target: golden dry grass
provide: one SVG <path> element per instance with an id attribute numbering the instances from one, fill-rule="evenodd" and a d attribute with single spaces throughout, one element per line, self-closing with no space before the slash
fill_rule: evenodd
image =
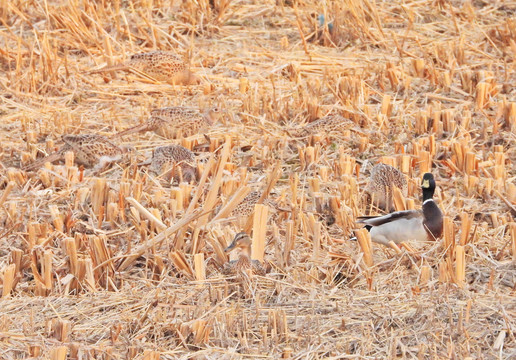
<path id="1" fill-rule="evenodd" d="M 0 257 L 0 358 L 87 359 L 226 359 L 261 358 L 324 359 L 328 358 L 511 359 L 516 358 L 516 165 L 516 105 L 514 61 L 516 54 L 516 1 L 405 0 L 401 1 L 348 0 L 338 1 L 295 0 L 75 1 L 4 1 L 0 1 L 0 130 L 1 134 Z M 93 132 L 109 136 L 146 119 L 154 107 L 178 105 L 206 107 L 216 104 L 228 111 L 222 122 L 208 132 L 210 142 L 201 135 L 176 141 L 200 153 L 201 184 L 167 186 L 137 165 L 154 147 L 172 142 L 150 133 L 123 138 L 138 149 L 130 164 L 121 163 L 97 176 L 88 170 L 83 173 L 69 162 L 27 175 L 18 168 L 43 151 L 53 149 L 62 134 Z M 410 178 L 407 199 L 396 198 L 397 208 L 420 208 L 419 180 L 423 172 L 432 171 L 439 182 L 436 197 L 445 214 L 445 235 L 440 242 L 409 245 L 415 249 L 394 251 L 369 243 L 367 233 L 358 232 L 359 243 L 347 241 L 356 227 L 353 221 L 366 210 L 360 200 L 370 165 L 380 161 L 394 165 Z M 160 84 L 131 73 L 87 75 L 89 70 L 122 62 L 132 53 L 157 49 L 173 51 L 187 58 L 205 84 L 187 87 Z M 252 230 L 255 241 L 266 241 L 265 259 L 273 264 L 271 274 L 254 279 L 247 292 L 217 272 L 226 260 L 223 250 L 241 226 Z M 266 188 L 281 209 L 266 220 L 264 206 L 247 222 L 215 218 L 211 210 L 256 188 Z M 288 130 L 332 112 L 347 116 L 360 131 L 291 139 Z M 337 222 L 330 226 L 316 212 L 328 203 Z M 316 25 L 319 13 L 334 24 L 331 32 Z M 224 210 L 228 215 L 236 201 Z"/>

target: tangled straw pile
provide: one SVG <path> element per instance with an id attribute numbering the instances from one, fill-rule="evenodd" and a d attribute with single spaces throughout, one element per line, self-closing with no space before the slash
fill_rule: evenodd
<path id="1" fill-rule="evenodd" d="M 496 358 L 516 358 L 516 145 L 516 105 L 514 61 L 516 54 L 516 2 L 439 0 L 401 1 L 350 0 L 334 1 L 297 0 L 73 1 L 12 1 L 0 1 L 0 125 L 1 141 L 0 250 L 0 358 L 9 359 L 36 357 L 53 360 L 127 358 L 143 359 L 336 358 Z M 437 200 L 446 217 L 443 240 L 426 244 L 410 244 L 413 250 L 396 252 L 366 242 L 348 242 L 358 216 L 366 210 L 361 200 L 371 162 L 392 164 L 409 177 L 407 199 L 397 199 L 396 208 L 420 208 L 419 176 L 432 170 L 438 182 Z M 210 132 L 172 141 L 151 133 L 126 136 L 121 145 L 133 145 L 137 151 L 129 162 L 117 164 L 99 174 L 77 168 L 71 160 L 29 174 L 18 169 L 42 152 L 54 150 L 62 134 L 97 133 L 108 137 L 147 119 L 153 108 L 183 105 L 205 109 L 217 105 L 228 112 Z M 90 74 L 89 70 L 124 62 L 130 54 L 158 49 L 172 51 L 186 58 L 203 81 L 200 85 L 173 86 L 133 73 Z M 273 269 L 264 277 L 255 277 L 245 296 L 236 283 L 218 272 L 227 260 L 223 250 L 241 228 L 247 229 Z M 153 148 L 174 142 L 198 153 L 200 178 L 196 184 L 165 184 L 140 165 Z M 348 130 L 299 138 L 290 131 L 328 114 L 340 114 L 354 123 Z M 264 193 L 250 219 L 235 219 L 228 215 L 252 189 Z M 267 196 L 279 205 L 275 211 L 260 203 Z"/>

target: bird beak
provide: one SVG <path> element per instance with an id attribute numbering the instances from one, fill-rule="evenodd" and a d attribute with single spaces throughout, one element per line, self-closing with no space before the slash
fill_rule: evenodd
<path id="1" fill-rule="evenodd" d="M 230 245 L 223 251 L 227 253 L 228 252 L 235 248 L 235 244 L 234 242 L 230 244 Z"/>
<path id="2" fill-rule="evenodd" d="M 428 188 L 430 187 L 430 183 L 429 180 L 423 180 L 422 185 L 423 188 Z"/>

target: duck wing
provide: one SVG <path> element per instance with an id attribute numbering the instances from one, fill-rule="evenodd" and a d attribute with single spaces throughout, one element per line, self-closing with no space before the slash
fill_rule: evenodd
<path id="1" fill-rule="evenodd" d="M 357 223 L 363 224 L 371 226 L 378 226 L 398 220 L 403 219 L 411 219 L 420 217 L 424 217 L 422 211 L 418 210 L 407 210 L 403 211 L 400 211 L 381 216 L 361 216 L 357 218 Z"/>

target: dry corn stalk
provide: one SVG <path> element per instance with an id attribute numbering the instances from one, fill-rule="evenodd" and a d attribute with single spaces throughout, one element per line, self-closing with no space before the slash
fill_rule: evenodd
<path id="1" fill-rule="evenodd" d="M 468 241 L 470 229 L 471 229 L 472 220 L 471 216 L 467 213 L 466 212 L 462 212 L 460 216 L 461 218 L 461 228 L 460 245 L 466 245 Z"/>
<path id="2" fill-rule="evenodd" d="M 405 199 L 401 190 L 397 187 L 392 187 L 393 193 L 393 201 L 395 206 L 395 210 L 398 211 L 402 211 L 407 209 Z"/>
<path id="3" fill-rule="evenodd" d="M 443 229 L 444 247 L 449 255 L 450 256 L 454 253 L 455 247 L 455 236 L 454 225 L 452 219 L 446 216 L 445 216 L 443 220 Z"/>
<path id="4" fill-rule="evenodd" d="M 135 199 L 131 197 L 126 197 L 126 201 L 135 207 L 140 213 L 142 215 L 152 222 L 159 230 L 163 230 L 167 228 L 165 224 L 153 214 L 143 206 Z"/>
<path id="5" fill-rule="evenodd" d="M 194 272 L 191 267 L 183 253 L 179 251 L 175 251 L 170 254 L 171 257 L 177 269 L 183 271 L 188 275 L 192 277 L 194 276 Z"/>
<path id="6" fill-rule="evenodd" d="M 361 249 L 364 255 L 363 259 L 366 266 L 369 267 L 373 266 L 374 264 L 372 253 L 372 245 L 369 233 L 366 228 L 363 228 L 356 231 L 356 236 Z"/>
<path id="7" fill-rule="evenodd" d="M 160 360 L 161 356 L 160 352 L 156 351 L 144 350 L 143 360 Z"/>
<path id="8" fill-rule="evenodd" d="M 15 279 L 16 264 L 10 264 L 4 269 L 2 279 L 3 286 L 2 293 L 2 298 L 5 298 L 10 297 L 14 285 Z"/>
<path id="9" fill-rule="evenodd" d="M 427 265 L 423 265 L 421 268 L 421 270 L 419 282 L 420 286 L 426 286 L 428 283 L 431 277 L 431 267 Z"/>
<path id="10" fill-rule="evenodd" d="M 199 253 L 194 255 L 194 264 L 195 274 L 196 280 L 201 281 L 206 279 L 206 269 L 204 259 L 204 253 Z"/>
<path id="11" fill-rule="evenodd" d="M 9 181 L 7 185 L 0 198 L 0 205 L 1 207 L 9 195 L 16 185 L 17 184 L 13 181 Z"/>
<path id="12" fill-rule="evenodd" d="M 268 206 L 261 204 L 256 204 L 253 217 L 253 232 L 251 254 L 251 258 L 255 260 L 264 261 L 264 255 L 266 235 L 267 225 L 268 210 Z"/>
<path id="13" fill-rule="evenodd" d="M 456 257 L 456 282 L 460 287 L 464 287 L 465 275 L 465 250 L 463 246 L 461 245 L 457 245 L 455 249 Z"/>
<path id="14" fill-rule="evenodd" d="M 219 189 L 222 184 L 222 177 L 228 158 L 230 154 L 231 144 L 231 138 L 228 136 L 225 137 L 225 142 L 220 158 L 215 176 L 212 181 L 210 189 L 207 195 L 205 200 L 204 207 L 206 210 L 210 210 L 214 208 L 217 201 L 217 197 Z M 197 223 L 197 227 L 202 227 L 208 222 L 208 218 L 209 214 L 205 214 L 199 219 Z"/>
<path id="15" fill-rule="evenodd" d="M 312 233 L 313 237 L 312 241 L 313 245 L 312 260 L 313 262 L 318 263 L 321 259 L 321 250 L 320 252 L 321 244 L 321 228 L 322 224 L 319 222 L 315 221 L 315 219 L 311 218 L 311 219 L 313 223 L 311 227 L 312 229 Z"/>
<path id="16" fill-rule="evenodd" d="M 59 346 L 61 347 L 56 347 L 51 349 L 50 352 L 50 360 L 65 360 L 68 352 L 68 348 L 65 346 Z"/>
<path id="17" fill-rule="evenodd" d="M 156 236 L 151 240 L 135 249 L 122 263 L 119 267 L 117 271 L 122 271 L 132 264 L 138 257 L 144 254 L 147 250 L 160 243 L 167 238 L 203 214 L 202 208 L 193 210 L 195 211 L 184 217 L 175 224 L 169 227 Z"/>
<path id="18" fill-rule="evenodd" d="M 51 325 L 52 333 L 54 338 L 61 342 L 69 342 L 70 340 L 70 334 L 72 326 L 72 325 L 71 321 L 58 319 L 52 319 L 51 321 Z"/>
<path id="19" fill-rule="evenodd" d="M 244 187 L 239 188 L 233 196 L 230 201 L 227 202 L 225 206 L 221 208 L 217 214 L 212 220 L 212 222 L 214 222 L 221 218 L 223 218 L 230 214 L 233 209 L 247 196 L 251 190 L 248 186 L 244 186 Z"/>

